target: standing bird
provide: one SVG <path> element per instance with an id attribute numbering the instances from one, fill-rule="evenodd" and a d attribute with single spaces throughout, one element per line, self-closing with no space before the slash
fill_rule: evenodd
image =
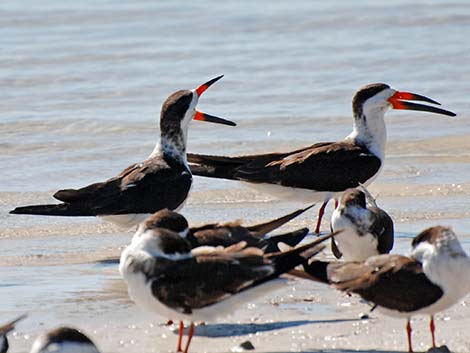
<path id="1" fill-rule="evenodd" d="M 362 190 L 352 188 L 345 191 L 341 197 L 339 205 L 333 212 L 331 222 L 331 227 L 332 231 L 343 229 L 342 233 L 333 239 L 331 239 L 331 249 L 336 258 L 340 258 L 344 256 L 344 260 L 349 261 L 363 261 L 372 256 L 389 253 L 393 247 L 394 239 L 394 230 L 393 221 L 388 214 L 377 206 L 374 200 L 365 188 Z"/>
<path id="2" fill-rule="evenodd" d="M 233 122 L 196 111 L 196 106 L 200 97 L 206 89 L 223 76 L 219 76 L 192 90 L 179 90 L 168 97 L 162 107 L 160 121 L 160 140 L 148 158 L 142 162 L 131 165 L 124 170 L 117 176 L 100 183 L 95 183 L 79 189 L 67 189 L 56 192 L 53 196 L 64 203 L 58 204 L 25 206 L 14 209 L 9 213 L 16 214 L 27 214 L 57 216 L 97 216 L 122 226 L 129 228 L 139 223 L 156 211 L 166 208 L 177 210 L 183 207 L 192 183 L 192 176 L 186 160 L 186 147 L 189 123 L 193 119 L 234 126 Z"/>
<path id="3" fill-rule="evenodd" d="M 409 352 L 412 352 L 411 329 L 410 318 L 417 314 L 425 314 L 430 315 L 430 329 L 432 337 L 432 346 L 435 347 L 435 328 L 433 315 L 454 305 L 470 291 L 470 259 L 463 249 L 454 232 L 449 228 L 437 226 L 423 231 L 412 240 L 412 250 L 410 256 L 384 254 L 372 257 L 363 262 L 331 262 L 316 261 L 304 266 L 307 273 L 316 280 L 333 285 L 337 289 L 349 293 L 356 293 L 364 299 L 373 303 L 387 315 L 407 318 L 407 335 Z"/>
<path id="4" fill-rule="evenodd" d="M 67 327 L 61 327 L 56 329 L 46 332 L 37 337 L 32 346 L 30 353 L 48 353 L 52 352 L 57 353 L 101 353 L 96 346 L 86 335 L 75 329 Z"/>
<path id="5" fill-rule="evenodd" d="M 140 306 L 166 318 L 176 318 L 181 322 L 187 320 L 191 322 L 188 338 L 184 352 L 187 353 L 194 331 L 194 321 L 211 321 L 218 317 L 227 316 L 236 310 L 239 306 L 280 287 L 285 281 L 277 278 L 282 274 L 292 269 L 321 250 L 315 246 L 335 234 L 320 237 L 311 243 L 283 253 L 263 254 L 262 250 L 255 248 L 242 248 L 246 245 L 242 242 L 227 248 L 202 247 L 191 250 L 190 244 L 177 233 L 163 228 L 151 228 L 142 233 L 138 232 L 134 236 L 130 245 L 122 252 L 119 269 L 127 285 L 130 298 Z M 178 343 L 178 351 L 180 350 L 184 326 L 180 324 Z"/>
<path id="6" fill-rule="evenodd" d="M 342 141 L 319 143 L 290 152 L 261 154 L 234 157 L 188 154 L 188 161 L 193 174 L 208 177 L 237 180 L 249 183 L 255 188 L 281 198 L 311 202 L 324 202 L 320 208 L 315 232 L 319 234 L 321 221 L 327 202 L 332 198 L 336 198 L 347 189 L 363 184 L 367 186 L 377 177 L 382 168 L 385 155 L 386 133 L 384 114 L 389 108 L 425 111 L 452 116 L 456 115 L 452 112 L 431 106 L 409 102 L 409 100 L 423 101 L 433 104 L 440 104 L 426 97 L 412 93 L 397 91 L 382 83 L 368 84 L 355 93 L 352 103 L 354 120 L 352 132 Z"/>
<path id="7" fill-rule="evenodd" d="M 22 315 L 17 318 L 0 327 L 0 353 L 5 353 L 7 352 L 9 348 L 9 344 L 7 336 L 9 332 L 10 332 L 15 329 L 15 325 L 26 317 L 26 315 Z"/>
<path id="8" fill-rule="evenodd" d="M 140 225 L 138 232 L 142 233 L 149 229 L 160 228 L 168 229 L 177 233 L 188 241 L 191 247 L 194 248 L 201 246 L 220 246 L 227 247 L 235 244 L 244 241 L 248 247 L 254 247 L 263 249 L 265 253 L 276 252 L 280 251 L 278 244 L 283 243 L 291 247 L 295 246 L 303 240 L 309 231 L 308 228 L 302 228 L 295 231 L 277 235 L 269 236 L 265 235 L 276 229 L 313 207 L 313 205 L 306 208 L 297 210 L 289 214 L 267 222 L 251 226 L 242 226 L 239 222 L 219 223 L 207 224 L 196 227 L 190 227 L 185 217 L 178 213 L 166 209 L 157 212 Z"/>

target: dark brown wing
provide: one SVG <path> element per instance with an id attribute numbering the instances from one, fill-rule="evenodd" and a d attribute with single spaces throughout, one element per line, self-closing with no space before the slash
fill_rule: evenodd
<path id="1" fill-rule="evenodd" d="M 226 247 L 242 241 L 246 242 L 248 246 L 253 246 L 259 248 L 261 248 L 267 245 L 263 239 L 255 236 L 244 227 L 235 223 L 233 224 L 211 225 L 211 227 L 205 226 L 197 228 L 191 228 L 188 234 L 187 238 L 194 247 L 206 245 L 211 246 L 222 246 Z"/>
<path id="2" fill-rule="evenodd" d="M 442 297 L 443 293 L 441 288 L 429 280 L 423 272 L 421 263 L 407 257 L 399 255 L 381 255 L 370 258 L 365 262 L 332 263 L 328 265 L 327 272 L 329 282 L 342 291 L 357 293 L 363 298 L 380 306 L 402 312 L 412 312 L 428 306 L 434 303 Z"/>
<path id="3" fill-rule="evenodd" d="M 374 215 L 374 219 L 371 226 L 370 232 L 376 235 L 378 240 L 378 249 L 380 254 L 384 254 L 388 253 L 392 250 L 394 243 L 394 226 L 392 218 L 383 210 L 379 208 L 375 207 L 369 207 L 369 209 Z"/>
<path id="4" fill-rule="evenodd" d="M 151 288 L 154 296 L 166 305 L 176 310 L 189 314 L 194 309 L 200 308 L 214 304 L 238 292 L 258 279 L 266 276 L 273 272 L 270 262 L 261 256 L 248 256 L 237 254 L 224 254 L 219 253 L 212 255 L 203 255 L 175 262 L 172 266 L 168 266 L 161 275 L 152 279 Z"/>
<path id="5" fill-rule="evenodd" d="M 90 210 L 96 215 L 105 215 L 135 213 L 152 213 L 164 208 L 175 209 L 185 200 L 190 188 L 192 178 L 190 173 L 182 164 L 170 163 L 162 158 L 157 157 L 147 160 L 140 164 L 135 164 L 127 168 L 117 176 L 101 183 L 96 183 L 77 190 L 62 190 L 56 193 L 54 197 L 71 205 Z"/>
<path id="6" fill-rule="evenodd" d="M 339 250 L 337 245 L 334 239 L 332 237 L 331 242 L 331 250 L 334 256 L 338 259 L 340 259 L 343 255 L 340 250 Z"/>
<path id="7" fill-rule="evenodd" d="M 182 312 L 191 313 L 192 309 L 199 308 L 214 304 L 230 296 L 262 284 L 275 278 L 301 264 L 308 258 L 317 254 L 323 248 L 320 243 L 335 235 L 331 234 L 319 237 L 310 243 L 285 252 L 271 254 L 263 256 L 261 250 L 254 248 L 247 248 L 239 252 L 215 252 L 208 255 L 198 254 L 193 257 L 176 261 L 165 259 L 166 265 L 156 259 L 149 259 L 151 266 L 143 264 L 140 267 L 153 276 L 148 275 L 153 295 L 166 305 Z"/>
<path id="8" fill-rule="evenodd" d="M 190 155 L 189 161 L 193 163 L 191 169 L 195 175 L 233 179 L 256 183 L 269 183 L 321 191 L 341 191 L 358 185 L 365 182 L 379 171 L 381 164 L 380 159 L 365 148 L 349 142 L 320 143 L 289 153 L 270 154 L 238 157 L 220 157 L 196 155 Z"/>

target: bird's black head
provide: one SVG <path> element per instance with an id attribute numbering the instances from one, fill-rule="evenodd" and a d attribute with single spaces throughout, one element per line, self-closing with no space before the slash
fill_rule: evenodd
<path id="1" fill-rule="evenodd" d="M 0 335 L 0 353 L 5 353 L 7 352 L 9 348 L 9 344 L 8 339 L 6 334 L 2 334 L 4 335 Z"/>
<path id="2" fill-rule="evenodd" d="M 234 122 L 197 111 L 196 106 L 201 95 L 214 83 L 224 76 L 222 75 L 207 82 L 195 89 L 191 90 L 180 90 L 175 92 L 168 97 L 163 104 L 161 112 L 160 123 L 161 132 L 162 136 L 171 137 L 175 135 L 181 135 L 182 131 L 186 131 L 192 119 L 233 126 L 237 125 Z"/>
<path id="3" fill-rule="evenodd" d="M 66 327 L 61 327 L 41 334 L 35 341 L 32 346 L 31 353 L 42 353 L 54 351 L 76 351 L 99 353 L 99 351 L 93 342 L 84 334 L 74 328 Z M 50 347 L 54 347 L 53 351 Z"/>
<path id="4" fill-rule="evenodd" d="M 161 228 L 168 229 L 185 237 L 189 229 L 189 225 L 185 217 L 178 213 L 167 209 L 165 209 L 157 212 L 145 220 L 145 227 L 149 229 Z"/>
<path id="5" fill-rule="evenodd" d="M 362 117 L 364 113 L 363 110 L 364 103 L 371 98 L 391 88 L 388 85 L 383 83 L 372 83 L 374 84 L 369 84 L 359 89 L 354 96 L 352 102 L 353 111 L 356 118 Z M 393 94 L 393 91 L 389 96 L 385 98 L 385 99 Z"/>
<path id="6" fill-rule="evenodd" d="M 437 105 L 441 104 L 427 97 L 415 93 L 393 90 L 389 85 L 382 83 L 373 83 L 365 86 L 358 90 L 353 98 L 352 105 L 355 119 L 363 119 L 370 116 L 383 116 L 386 110 L 391 109 L 413 110 L 431 112 L 455 117 L 455 113 L 433 106 L 415 103 L 409 101 L 421 101 Z"/>
<path id="7" fill-rule="evenodd" d="M 343 194 L 341 198 L 341 203 L 344 207 L 357 206 L 361 207 L 362 208 L 366 208 L 366 196 L 364 192 L 358 189 L 352 188 L 351 189 L 347 189 Z"/>
<path id="8" fill-rule="evenodd" d="M 414 248 L 420 244 L 420 243 L 427 242 L 431 244 L 435 244 L 439 241 L 444 237 L 455 237 L 455 233 L 453 232 L 451 228 L 440 226 L 436 226 L 425 229 L 412 239 L 412 247 Z"/>

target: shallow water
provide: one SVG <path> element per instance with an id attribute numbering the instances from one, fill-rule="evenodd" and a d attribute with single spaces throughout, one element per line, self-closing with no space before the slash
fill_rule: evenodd
<path id="1" fill-rule="evenodd" d="M 151 152 L 158 136 L 158 117 L 161 104 L 170 93 L 178 89 L 194 87 L 223 72 L 226 76 L 203 95 L 198 109 L 239 122 L 236 128 L 193 122 L 189 138 L 189 151 L 233 154 L 292 149 L 315 142 L 340 139 L 351 131 L 350 100 L 356 89 L 366 83 L 383 81 L 395 88 L 427 95 L 441 102 L 443 107 L 459 113 L 457 119 L 416 112 L 389 112 L 386 117 L 388 132 L 387 157 L 383 172 L 370 189 L 397 222 L 396 252 L 407 253 L 411 237 L 423 228 L 437 224 L 452 225 L 461 236 L 466 250 L 470 251 L 470 123 L 470 72 L 467 68 L 470 57 L 470 3 L 464 0 L 443 3 L 435 1 L 379 3 L 374 1 L 338 2 L 239 2 L 222 5 L 218 2 L 81 1 L 70 5 L 57 0 L 23 1 L 3 0 L 1 5 L 0 80 L 2 103 L 0 107 L 0 164 L 3 172 L 0 187 L 0 300 L 2 317 L 25 311 L 40 311 L 51 325 L 73 315 L 73 305 L 83 297 L 95 298 L 108 314 L 121 305 L 122 293 L 113 286 L 118 277 L 115 267 L 95 264 L 99 260 L 118 255 L 132 234 L 93 219 L 11 216 L 6 212 L 18 205 L 51 201 L 50 195 L 60 187 L 78 187 L 110 177 L 132 162 L 142 160 Z M 275 217 L 306 205 L 278 201 L 233 182 L 196 178 L 191 196 L 184 212 L 192 223 L 242 218 L 252 223 Z M 294 220 L 289 227 L 313 226 L 313 212 Z M 84 318 L 96 309 L 93 305 L 76 315 Z"/>

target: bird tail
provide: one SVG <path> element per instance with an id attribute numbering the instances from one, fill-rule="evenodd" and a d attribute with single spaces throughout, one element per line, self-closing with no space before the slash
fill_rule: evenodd
<path id="1" fill-rule="evenodd" d="M 192 174 L 199 176 L 218 178 L 233 180 L 238 180 L 235 176 L 238 168 L 246 162 L 248 157 L 232 157 L 218 156 L 204 155 L 188 153 L 187 158 L 190 168 Z"/>
<path id="2" fill-rule="evenodd" d="M 302 264 L 306 264 L 308 260 L 323 250 L 325 246 L 321 244 L 326 240 L 331 238 L 343 231 L 341 230 L 329 234 L 318 237 L 313 241 L 309 243 L 284 252 L 273 253 L 268 255 L 268 258 L 274 262 L 275 266 L 275 273 L 278 275 L 289 271 L 297 266 Z"/>
<path id="3" fill-rule="evenodd" d="M 54 216 L 96 216 L 91 210 L 79 207 L 75 205 L 64 203 L 59 204 L 37 205 L 18 207 L 8 213 L 12 214 L 35 215 Z"/>
<path id="4" fill-rule="evenodd" d="M 291 247 L 295 247 L 305 238 L 309 231 L 309 228 L 302 228 L 297 230 L 290 232 L 269 237 L 265 238 L 268 244 L 265 249 L 265 253 L 272 253 L 281 251 L 279 247 L 279 243 L 284 243 Z"/>
<path id="5" fill-rule="evenodd" d="M 293 249 L 283 252 L 275 253 L 264 255 L 274 263 L 274 272 L 252 283 L 240 291 L 244 291 L 265 283 L 278 277 L 282 274 L 287 273 L 292 270 L 297 266 L 305 263 L 312 257 L 316 255 L 326 247 L 320 243 L 328 239 L 333 237 L 343 231 L 342 230 L 318 237 L 310 243 L 305 245 L 299 246 Z"/>
<path id="6" fill-rule="evenodd" d="M 293 212 L 268 222 L 263 223 L 248 227 L 246 228 L 249 230 L 258 233 L 261 237 L 268 233 L 280 227 L 296 217 L 300 215 L 306 211 L 314 206 L 314 204 L 305 208 L 297 210 Z M 294 247 L 297 243 L 293 245 Z"/>
<path id="7" fill-rule="evenodd" d="M 328 277 L 328 267 L 330 264 L 330 262 L 317 260 L 310 263 L 304 262 L 303 265 L 304 271 L 294 270 L 290 271 L 289 274 L 299 278 L 308 279 L 327 284 L 331 284 L 331 283 Z"/>

